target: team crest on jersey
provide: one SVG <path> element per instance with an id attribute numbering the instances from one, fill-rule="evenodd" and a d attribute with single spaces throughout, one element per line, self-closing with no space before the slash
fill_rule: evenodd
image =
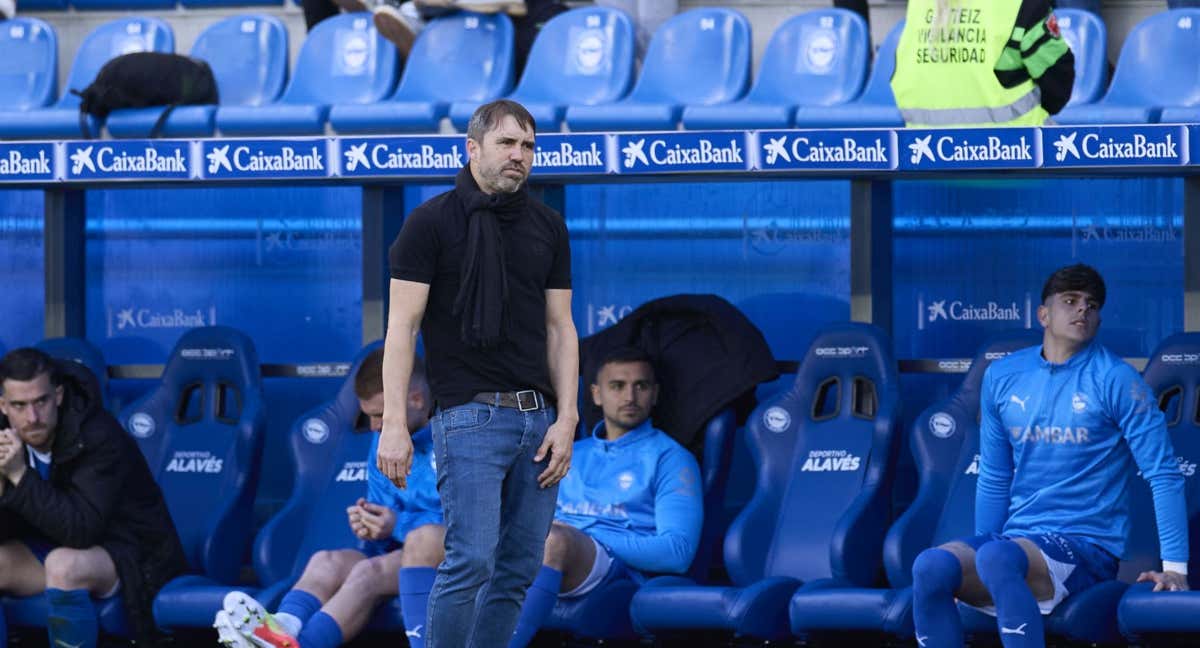
<path id="1" fill-rule="evenodd" d="M 1077 391 L 1073 396 L 1071 402 L 1073 411 L 1076 413 L 1082 413 L 1087 410 L 1088 403 L 1088 399 L 1086 395 Z"/>
<path id="2" fill-rule="evenodd" d="M 623 490 L 627 490 L 631 488 L 634 482 L 634 476 L 632 472 L 627 471 L 622 473 L 618 477 L 618 485 Z"/>

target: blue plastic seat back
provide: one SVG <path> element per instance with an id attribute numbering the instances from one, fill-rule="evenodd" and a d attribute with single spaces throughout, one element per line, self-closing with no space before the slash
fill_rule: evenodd
<path id="1" fill-rule="evenodd" d="M 382 100 L 394 89 L 397 74 L 398 59 L 395 47 L 377 32 L 369 15 L 365 13 L 344 13 L 319 22 L 307 35 L 297 58 L 292 79 L 281 100 L 285 103 L 304 104 L 369 103 Z"/>
<path id="2" fill-rule="evenodd" d="M 1125 38 L 1108 93 L 1102 103 L 1138 106 L 1190 106 L 1200 103 L 1200 66 L 1177 63 L 1200 60 L 1200 9 L 1175 9 L 1153 15 L 1139 23 Z"/>
<path id="3" fill-rule="evenodd" d="M 26 110 L 46 106 L 57 97 L 57 38 L 53 27 L 38 18 L 17 17 L 0 22 L 0 110 Z"/>
<path id="4" fill-rule="evenodd" d="M 764 102 L 809 105 L 833 105 L 847 102 L 855 98 L 862 89 L 870 58 L 870 35 L 865 21 L 856 13 L 844 9 L 832 8 L 807 12 L 788 19 L 774 32 L 766 48 L 759 74 L 749 97 Z"/>
<path id="5" fill-rule="evenodd" d="M 226 326 L 194 328 L 181 337 L 168 359 L 158 386 L 123 410 L 120 419 L 136 439 L 160 485 L 191 566 L 222 582 L 235 582 L 252 533 L 253 504 L 264 439 L 265 418 L 259 364 L 254 345 L 246 335 Z"/>
<path id="6" fill-rule="evenodd" d="M 101 350 L 86 339 L 73 337 L 44 338 L 34 346 L 56 359 L 74 361 L 86 367 L 96 379 L 98 392 L 105 400 L 106 406 L 108 402 L 108 377 L 107 364 Z"/>
<path id="7" fill-rule="evenodd" d="M 174 51 L 174 35 L 169 25 L 158 18 L 144 17 L 121 18 L 99 26 L 86 37 L 77 50 L 63 93 L 56 106 L 64 108 L 79 108 L 80 97 L 73 94 L 69 90 L 82 90 L 92 83 L 101 67 L 112 58 L 127 53 L 148 51 L 169 53 Z"/>
<path id="8" fill-rule="evenodd" d="M 1191 543 L 1196 543 L 1200 537 L 1200 482 L 1195 475 L 1200 459 L 1200 333 L 1182 333 L 1168 337 L 1154 350 L 1144 371 L 1143 378 L 1156 396 L 1159 407 L 1164 413 L 1172 444 L 1184 475 L 1189 518 L 1189 534 Z M 1142 570 L 1159 569 L 1159 546 L 1151 491 L 1141 475 L 1132 478 L 1130 497 L 1131 535 L 1128 545 L 1129 559 L 1122 562 L 1120 578 L 1131 583 Z M 1193 549 L 1189 565 L 1189 580 L 1194 588 L 1199 585 L 1200 558 Z"/>
<path id="9" fill-rule="evenodd" d="M 393 99 L 404 101 L 487 101 L 505 94 L 512 86 L 514 77 L 513 58 L 513 28 L 511 20 L 504 14 L 483 15 L 470 12 L 459 12 L 430 21 L 421 31 L 406 62 L 401 80 Z"/>
<path id="10" fill-rule="evenodd" d="M 859 101 L 872 104 L 895 105 L 895 98 L 890 84 L 895 68 L 896 49 L 906 21 L 901 20 L 888 34 L 880 45 L 876 53 L 873 67 L 865 89 Z"/>
<path id="11" fill-rule="evenodd" d="M 674 16 L 658 28 L 652 38 L 645 57 L 640 77 L 630 97 L 643 102 L 694 105 L 708 105 L 737 100 L 746 91 L 750 77 L 751 29 L 748 20 L 738 11 L 720 8 L 699 8 Z"/>
<path id="12" fill-rule="evenodd" d="M 918 471 L 919 485 L 915 500 L 891 528 L 884 544 L 884 561 L 890 586 L 897 588 L 911 585 L 911 563 L 921 551 L 937 543 L 933 539 L 940 534 L 957 532 L 968 526 L 965 535 L 973 534 L 974 514 L 974 488 L 978 473 L 980 389 L 985 371 L 993 361 L 1017 350 L 1040 344 L 1042 335 L 1037 331 L 1020 329 L 1002 333 L 991 338 L 980 348 L 961 384 L 949 397 L 931 405 L 914 420 L 909 439 L 909 447 Z"/>
<path id="13" fill-rule="evenodd" d="M 888 516 L 886 490 L 898 444 L 894 431 L 898 405 L 896 370 L 888 337 L 875 327 L 857 323 L 838 323 L 818 333 L 803 360 L 792 387 L 767 399 L 752 413 L 745 427 L 746 441 L 757 469 L 755 494 L 730 527 L 725 539 L 725 564 L 733 582 L 742 585 L 770 576 L 786 576 L 806 580 L 833 576 L 866 586 L 872 582 L 880 564 L 880 549 Z"/>
<path id="14" fill-rule="evenodd" d="M 1059 9 L 1055 12 L 1062 37 L 1066 40 L 1075 57 L 1075 79 L 1069 104 L 1084 104 L 1096 101 L 1104 91 L 1108 80 L 1107 45 L 1107 31 L 1104 23 L 1097 14 L 1079 9 Z"/>
<path id="15" fill-rule="evenodd" d="M 273 102 L 278 98 L 287 81 L 288 42 L 286 29 L 277 17 L 254 14 L 243 14 L 229 17 L 207 27 L 196 40 L 191 51 L 191 56 L 204 60 L 210 65 L 217 82 L 221 105 L 257 106 Z"/>
<path id="16" fill-rule="evenodd" d="M 1065 9 L 1088 11 L 1097 14 L 1099 14 L 1101 4 L 1100 0 L 1058 0 L 1055 4 L 1058 10 Z"/>
<path id="17" fill-rule="evenodd" d="M 367 493 L 366 463 L 374 433 L 366 428 L 354 389 L 354 378 L 363 359 L 383 343 L 375 342 L 362 350 L 352 364 L 347 377 L 332 400 L 305 413 L 296 420 L 289 433 L 289 445 L 295 469 L 294 486 L 286 505 L 264 526 L 255 543 L 254 556 L 255 570 L 263 584 L 274 583 L 290 576 L 298 577 L 313 553 L 322 550 L 358 546 L 359 540 L 350 530 L 345 509 Z"/>
<path id="18" fill-rule="evenodd" d="M 571 10 L 554 17 L 540 30 L 530 52 L 525 70 L 514 95 L 525 99 L 557 104 L 592 105 L 614 102 L 624 96 L 632 85 L 634 64 L 634 30 L 628 15 L 616 9 L 589 6 Z"/>

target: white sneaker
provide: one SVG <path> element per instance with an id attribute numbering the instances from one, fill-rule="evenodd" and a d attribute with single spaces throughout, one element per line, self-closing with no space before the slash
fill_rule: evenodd
<path id="1" fill-rule="evenodd" d="M 527 12 L 525 0 L 454 0 L 453 7 L 461 9 L 485 14 L 504 12 L 512 16 L 524 16 Z"/>
<path id="2" fill-rule="evenodd" d="M 232 648 L 298 648 L 299 645 L 295 638 L 287 634 L 257 600 L 244 592 L 232 591 L 224 597 L 222 610 L 217 614 L 214 626 L 218 631 L 218 636 L 221 643 Z"/>
<path id="3" fill-rule="evenodd" d="M 423 28 L 424 24 L 416 7 L 412 2 L 405 2 L 398 8 L 390 4 L 382 3 L 373 9 L 373 19 L 376 28 L 382 36 L 394 44 L 401 55 L 407 58 L 415 42 L 416 36 Z"/>
<path id="4" fill-rule="evenodd" d="M 217 630 L 219 643 L 227 648 L 258 648 L 250 641 L 237 629 L 227 613 L 223 610 L 217 612 L 214 622 L 213 627 Z"/>

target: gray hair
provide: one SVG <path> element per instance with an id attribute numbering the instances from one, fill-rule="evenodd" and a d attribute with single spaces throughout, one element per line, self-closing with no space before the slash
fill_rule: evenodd
<path id="1" fill-rule="evenodd" d="M 533 117 L 524 106 L 516 102 L 505 99 L 501 99 L 483 105 L 476 109 L 469 122 L 467 130 L 467 137 L 481 143 L 486 133 L 493 129 L 507 116 L 512 116 L 522 128 L 527 128 L 532 131 L 536 131 L 536 123 Z"/>

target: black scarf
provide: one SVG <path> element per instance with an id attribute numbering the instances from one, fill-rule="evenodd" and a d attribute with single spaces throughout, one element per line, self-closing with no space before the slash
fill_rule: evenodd
<path id="1" fill-rule="evenodd" d="M 507 339 L 508 319 L 506 305 L 509 300 L 506 257 L 499 221 L 512 222 L 526 211 L 528 194 L 525 182 L 513 193 L 487 194 L 480 190 L 467 164 L 456 176 L 455 192 L 463 207 L 468 221 L 466 246 L 460 272 L 460 289 L 455 299 L 453 313 L 462 321 L 461 338 L 467 346 L 475 348 L 488 348 L 496 346 Z"/>

